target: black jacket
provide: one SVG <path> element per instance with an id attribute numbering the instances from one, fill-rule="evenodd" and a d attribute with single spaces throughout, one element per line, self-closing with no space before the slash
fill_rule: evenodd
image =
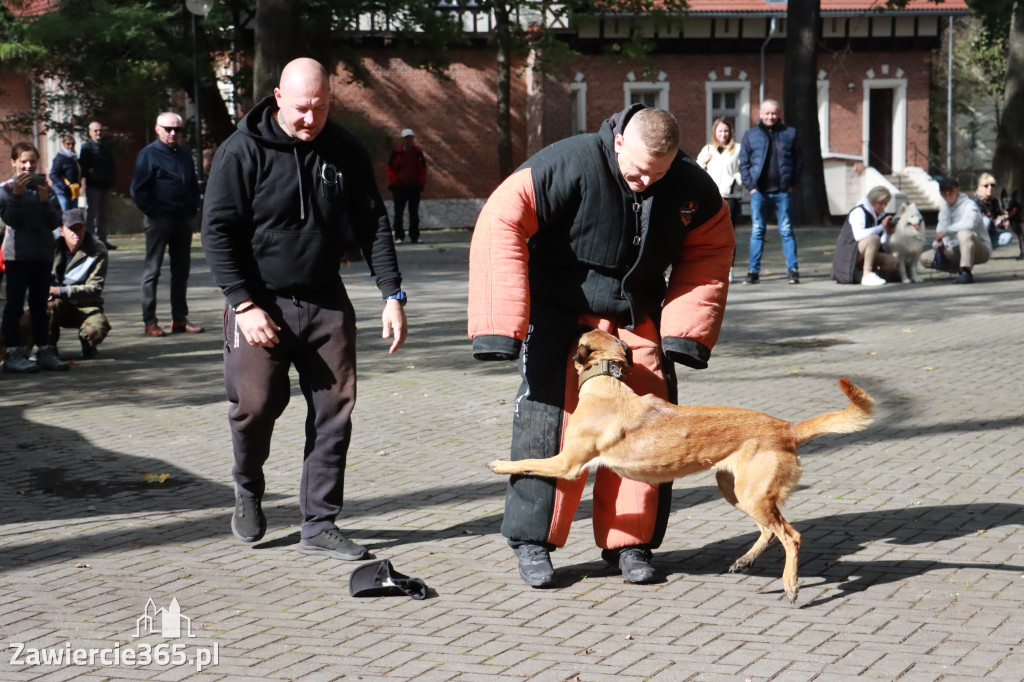
<path id="1" fill-rule="evenodd" d="M 191 217 L 198 211 L 200 202 L 198 184 L 191 149 L 181 145 L 173 148 L 157 140 L 142 149 L 137 156 L 131 184 L 131 195 L 138 208 L 147 216 Z"/>
<path id="2" fill-rule="evenodd" d="M 213 160 L 204 203 L 202 241 L 215 280 L 232 306 L 252 297 L 258 301 L 265 291 L 314 301 L 317 296 L 331 294 L 340 282 L 339 269 L 347 234 L 354 233 L 384 298 L 399 291 L 401 283 L 388 219 L 365 147 L 348 131 L 331 120 L 311 143 L 287 136 L 275 119 L 277 108 L 273 97 L 266 97 L 238 123 L 238 129 L 219 148 Z"/>
<path id="3" fill-rule="evenodd" d="M 113 187 L 115 176 L 113 155 L 109 145 L 105 143 L 89 140 L 82 145 L 79 158 L 82 174 L 89 186 L 95 189 L 109 189 Z"/>

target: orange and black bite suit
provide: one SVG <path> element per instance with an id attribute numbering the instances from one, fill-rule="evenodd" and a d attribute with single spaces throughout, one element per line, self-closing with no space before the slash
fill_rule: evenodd
<path id="1" fill-rule="evenodd" d="M 666 175 L 640 195 L 629 189 L 619 169 L 613 140 L 641 105 L 636 105 L 605 120 L 598 134 L 580 135 L 557 142 L 533 156 L 495 190 L 478 218 L 470 250 L 469 332 L 477 359 L 518 359 L 523 381 L 515 402 L 511 459 L 551 457 L 559 452 L 564 426 L 577 401 L 577 377 L 570 359 L 581 331 L 598 327 L 616 335 L 632 347 L 635 365 L 625 381 L 638 392 L 676 401 L 674 361 L 699 370 L 706 367 L 719 333 L 725 307 L 734 238 L 729 212 L 710 176 L 680 150 Z M 661 545 L 670 508 L 671 484 L 656 486 L 619 478 L 612 471 L 600 469 L 595 482 L 593 519 L 596 544 L 604 550 L 635 546 L 652 549 Z M 564 545 L 585 482 L 514 475 L 509 483 L 502 531 L 513 547 L 523 543 L 541 544 L 550 549 Z"/>

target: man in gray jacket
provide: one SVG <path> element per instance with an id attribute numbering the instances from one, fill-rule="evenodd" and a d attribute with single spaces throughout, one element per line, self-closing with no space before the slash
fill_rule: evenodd
<path id="1" fill-rule="evenodd" d="M 940 260 L 948 264 L 944 269 L 953 272 L 959 271 L 954 283 L 965 284 L 974 283 L 972 271 L 973 265 L 987 262 L 991 256 L 992 244 L 978 206 L 970 197 L 961 193 L 958 180 L 951 177 L 942 177 L 939 182 L 939 189 L 946 205 L 942 206 L 939 212 L 933 251 L 925 251 L 920 258 L 920 266 L 936 269 L 936 253 L 941 253 Z"/>

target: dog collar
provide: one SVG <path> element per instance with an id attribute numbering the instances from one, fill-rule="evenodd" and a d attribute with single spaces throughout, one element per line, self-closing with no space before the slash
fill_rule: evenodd
<path id="1" fill-rule="evenodd" d="M 609 376 L 621 380 L 624 375 L 623 366 L 620 362 L 609 360 L 601 360 L 599 363 L 594 365 L 582 372 L 579 376 L 578 387 L 582 387 L 585 382 L 590 379 L 597 376 Z"/>

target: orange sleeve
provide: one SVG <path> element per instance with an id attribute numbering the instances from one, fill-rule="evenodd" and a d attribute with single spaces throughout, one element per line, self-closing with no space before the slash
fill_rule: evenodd
<path id="1" fill-rule="evenodd" d="M 679 337 L 694 340 L 711 350 L 717 342 L 724 314 L 728 289 L 728 276 L 735 244 L 735 235 L 727 205 L 723 200 L 721 209 L 712 218 L 689 233 L 673 263 L 662 318 L 661 333 L 663 337 Z"/>
<path id="2" fill-rule="evenodd" d="M 525 168 L 508 177 L 492 194 L 479 215 L 471 242 L 469 288 L 468 331 L 471 338 L 483 335 L 498 335 L 524 340 L 528 329 L 530 307 L 527 240 L 538 231 L 535 196 L 530 168 Z"/>

